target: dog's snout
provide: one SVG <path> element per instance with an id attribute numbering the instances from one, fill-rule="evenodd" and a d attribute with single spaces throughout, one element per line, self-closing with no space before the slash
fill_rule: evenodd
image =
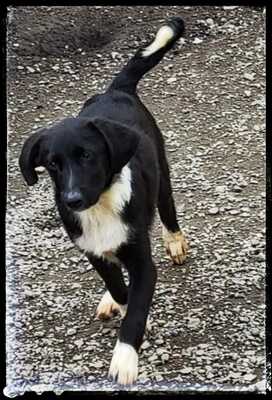
<path id="1" fill-rule="evenodd" d="M 66 192 L 63 194 L 63 198 L 66 205 L 70 208 L 74 210 L 80 209 L 81 208 L 83 204 L 83 200 L 80 192 L 76 191 L 72 191 L 70 192 Z"/>

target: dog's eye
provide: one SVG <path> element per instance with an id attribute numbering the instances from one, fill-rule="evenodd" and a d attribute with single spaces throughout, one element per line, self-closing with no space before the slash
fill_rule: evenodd
<path id="1" fill-rule="evenodd" d="M 83 159 L 90 159 L 91 156 L 90 153 L 89 153 L 86 151 L 84 151 L 81 156 Z"/>
<path id="2" fill-rule="evenodd" d="M 52 170 L 56 170 L 57 166 L 56 162 L 52 161 L 51 160 L 48 164 L 48 168 Z"/>

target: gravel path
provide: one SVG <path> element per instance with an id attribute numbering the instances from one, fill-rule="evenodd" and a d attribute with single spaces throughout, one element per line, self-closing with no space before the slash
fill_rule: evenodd
<path id="1" fill-rule="evenodd" d="M 9 186 L 7 216 L 7 395 L 12 395 L 29 390 L 119 390 L 118 386 L 107 380 L 107 373 L 120 322 L 118 315 L 105 324 L 94 319 L 95 310 L 104 290 L 101 280 L 86 259 L 70 242 L 63 228 L 53 202 L 53 194 L 49 178 L 44 172 L 35 188 L 26 188 L 18 168 L 18 156 L 24 140 L 33 130 L 72 114 L 76 115 L 84 101 L 91 95 L 104 90 L 113 76 L 140 45 L 145 44 L 167 16 L 182 15 L 187 23 L 187 35 L 139 85 L 140 96 L 156 118 L 165 138 L 179 220 L 189 240 L 190 256 L 184 266 L 173 266 L 165 254 L 162 244 L 160 222 L 156 217 L 153 232 L 153 256 L 158 269 L 158 282 L 151 311 L 152 329 L 147 336 L 141 350 L 138 382 L 131 390 L 230 391 L 265 391 L 265 177 L 265 92 L 264 11 L 258 7 L 19 7 L 10 10 L 8 95 L 9 123 Z"/>

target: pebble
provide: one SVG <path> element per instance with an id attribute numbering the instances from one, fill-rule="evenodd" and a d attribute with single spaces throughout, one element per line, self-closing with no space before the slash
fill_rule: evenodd
<path id="1" fill-rule="evenodd" d="M 208 214 L 213 215 L 215 215 L 219 213 L 219 208 L 217 207 L 212 207 L 208 209 Z"/>
<path id="2" fill-rule="evenodd" d="M 98 361 L 96 362 L 95 362 L 91 364 L 90 365 L 98 369 L 100 369 L 104 368 L 104 363 L 102 361 Z"/>
<path id="3" fill-rule="evenodd" d="M 80 348 L 81 347 L 83 346 L 84 342 L 84 340 L 82 339 L 77 339 L 79 340 L 75 340 L 74 342 L 76 346 Z"/>
<path id="4" fill-rule="evenodd" d="M 166 82 L 169 84 L 173 83 L 177 81 L 177 78 L 175 77 L 170 77 L 172 78 L 168 78 Z"/>
<path id="5" fill-rule="evenodd" d="M 76 334 L 77 330 L 76 328 L 69 328 L 67 331 L 67 335 L 70 336 Z"/>
<path id="6" fill-rule="evenodd" d="M 237 215 L 241 212 L 239 210 L 233 209 L 234 210 L 230 210 L 229 213 L 232 215 Z"/>
<path id="7" fill-rule="evenodd" d="M 192 368 L 190 367 L 186 367 L 180 370 L 181 375 L 182 374 L 188 374 L 192 372 Z"/>
<path id="8" fill-rule="evenodd" d="M 164 343 L 164 340 L 162 339 L 156 339 L 155 341 L 155 345 L 156 344 L 160 345 Z"/>
<path id="9" fill-rule="evenodd" d="M 203 42 L 203 39 L 197 38 L 196 37 L 193 41 L 194 44 L 199 44 Z"/>
<path id="10" fill-rule="evenodd" d="M 151 344 L 146 340 L 145 340 L 142 345 L 141 347 L 144 351 L 145 350 L 151 347 Z"/>
<path id="11" fill-rule="evenodd" d="M 243 379 L 249 382 L 251 382 L 256 379 L 256 375 L 249 373 L 245 375 L 244 374 Z"/>
<path id="12" fill-rule="evenodd" d="M 199 318 L 190 318 L 188 322 L 188 328 L 191 329 L 197 329 L 199 326 L 201 322 Z"/>
<path id="13" fill-rule="evenodd" d="M 159 355 L 163 355 L 161 354 L 165 353 L 166 350 L 163 348 L 158 348 L 157 350 L 156 348 L 156 353 Z"/>
<path id="14" fill-rule="evenodd" d="M 212 26 L 214 25 L 214 20 L 211 18 L 209 18 L 206 20 L 207 24 L 208 24 Z"/>
<path id="15" fill-rule="evenodd" d="M 165 353 L 161 355 L 161 359 L 163 362 L 167 362 L 168 361 L 170 357 L 169 354 Z"/>
<path id="16" fill-rule="evenodd" d="M 245 79 L 250 80 L 248 81 L 252 81 L 256 78 L 254 78 L 255 74 L 245 73 L 243 74 L 245 75 L 243 75 Z"/>
<path id="17" fill-rule="evenodd" d="M 226 189 L 225 186 L 221 185 L 215 187 L 215 191 L 219 193 L 224 193 Z"/>
<path id="18" fill-rule="evenodd" d="M 28 72 L 33 73 L 35 72 L 35 69 L 31 67 L 27 66 L 26 68 Z"/>
<path id="19" fill-rule="evenodd" d="M 159 357 L 155 354 L 151 355 L 153 356 L 148 357 L 148 361 L 152 362 L 153 361 L 157 360 L 158 358 Z"/>

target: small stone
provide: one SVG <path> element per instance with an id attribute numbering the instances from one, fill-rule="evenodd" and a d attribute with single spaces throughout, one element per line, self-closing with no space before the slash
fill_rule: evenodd
<path id="1" fill-rule="evenodd" d="M 256 375 L 250 373 L 243 376 L 243 377 L 246 381 L 251 382 L 255 379 L 256 379 Z"/>
<path id="2" fill-rule="evenodd" d="M 113 52 L 115 51 L 111 52 L 111 57 L 114 59 L 120 56 L 118 52 Z"/>
<path id="3" fill-rule="evenodd" d="M 176 77 L 172 77 L 166 80 L 168 81 L 165 81 L 169 84 L 177 81 L 177 78 Z"/>
<path id="4" fill-rule="evenodd" d="M 75 355 L 73 358 L 74 361 L 78 361 L 82 360 L 82 355 Z"/>
<path id="5" fill-rule="evenodd" d="M 207 24 L 208 24 L 212 26 L 214 25 L 214 20 L 211 18 L 209 18 L 206 20 Z"/>
<path id="6" fill-rule="evenodd" d="M 33 73 L 35 72 L 35 69 L 31 67 L 27 66 L 26 68 L 28 72 Z"/>
<path id="7" fill-rule="evenodd" d="M 239 214 L 239 210 L 237 210 L 233 209 L 235 210 L 231 210 L 228 212 L 232 215 L 238 215 Z"/>
<path id="8" fill-rule="evenodd" d="M 100 369 L 104 367 L 104 365 L 102 361 L 98 361 L 96 362 L 95 362 L 92 364 L 91 365 L 96 368 Z"/>
<path id="9" fill-rule="evenodd" d="M 219 193 L 224 193 L 225 191 L 225 186 L 221 185 L 220 186 L 216 186 L 215 189 L 216 192 Z"/>
<path id="10" fill-rule="evenodd" d="M 79 340 L 75 340 L 74 343 L 75 343 L 77 347 L 81 347 L 84 343 L 84 340 L 82 339 L 77 339 Z"/>
<path id="11" fill-rule="evenodd" d="M 260 253 L 255 257 L 256 261 L 260 262 L 265 261 L 265 254 L 264 253 Z"/>
<path id="12" fill-rule="evenodd" d="M 144 341 L 141 347 L 143 350 L 149 349 L 148 348 L 152 345 L 147 341 L 148 340 Z"/>
<path id="13" fill-rule="evenodd" d="M 165 362 L 169 360 L 170 357 L 169 354 L 165 353 L 161 355 L 161 360 Z"/>
<path id="14" fill-rule="evenodd" d="M 199 318 L 190 318 L 189 322 L 188 323 L 188 327 L 192 329 L 197 329 L 199 326 L 200 322 L 201 322 Z"/>
<path id="15" fill-rule="evenodd" d="M 215 215 L 219 213 L 219 211 L 218 207 L 212 207 L 208 210 L 208 214 L 213 215 Z"/>
<path id="16" fill-rule="evenodd" d="M 154 354 L 148 358 L 148 361 L 152 362 L 153 361 L 157 360 L 158 358 L 159 357 L 155 354 Z"/>
<path id="17" fill-rule="evenodd" d="M 230 379 L 231 378 L 237 379 L 241 377 L 241 373 L 239 372 L 234 372 L 232 371 L 229 375 Z"/>
<path id="18" fill-rule="evenodd" d="M 197 38 L 195 38 L 193 42 L 195 44 L 199 44 L 203 42 L 203 39 Z"/>
<path id="19" fill-rule="evenodd" d="M 69 328 L 67 331 L 67 335 L 70 336 L 76 334 L 77 330 L 76 328 Z"/>
<path id="20" fill-rule="evenodd" d="M 186 367 L 180 370 L 181 375 L 182 374 L 189 374 L 192 370 L 192 368 L 190 367 Z"/>
<path id="21" fill-rule="evenodd" d="M 156 351 L 156 353 L 159 355 L 163 355 L 161 354 L 165 353 L 165 349 L 163 348 L 158 348 Z"/>
<path id="22" fill-rule="evenodd" d="M 245 79 L 250 80 L 248 81 L 253 81 L 254 79 L 255 74 L 245 73 L 243 74 L 245 75 L 243 75 Z"/>
<path id="23" fill-rule="evenodd" d="M 37 331 L 39 332 L 35 332 L 34 335 L 36 337 L 43 337 L 45 334 L 45 332 L 41 331 Z"/>

